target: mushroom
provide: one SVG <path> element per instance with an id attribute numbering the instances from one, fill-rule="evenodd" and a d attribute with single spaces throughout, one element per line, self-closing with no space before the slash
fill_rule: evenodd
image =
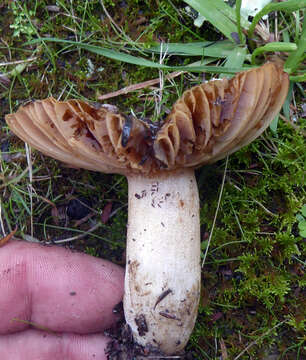
<path id="1" fill-rule="evenodd" d="M 289 81 L 288 76 L 281 67 L 273 63 L 268 63 L 263 66 L 239 73 L 231 79 L 211 81 L 195 86 L 188 90 L 177 100 L 165 121 L 159 125 L 120 114 L 105 107 L 96 108 L 80 100 L 58 101 L 53 98 L 36 101 L 20 107 L 16 113 L 7 115 L 6 120 L 12 131 L 24 141 L 44 153 L 72 166 L 108 173 L 124 174 L 128 180 L 128 214 L 125 289 L 124 302 L 125 317 L 137 342 L 143 345 L 152 344 L 167 354 L 179 354 L 186 345 L 195 323 L 200 294 L 200 239 L 199 198 L 194 169 L 221 159 L 248 144 L 262 133 L 279 111 L 287 95 Z"/>

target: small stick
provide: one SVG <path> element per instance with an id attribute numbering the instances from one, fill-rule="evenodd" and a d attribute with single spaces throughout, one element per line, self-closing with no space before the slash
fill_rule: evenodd
<path id="1" fill-rule="evenodd" d="M 212 237 L 214 229 L 216 222 L 217 217 L 220 206 L 221 201 L 224 187 L 225 179 L 227 171 L 228 164 L 228 160 L 229 156 L 227 156 L 226 159 L 225 167 L 223 175 L 221 187 L 218 199 L 217 207 L 215 213 L 212 226 L 209 237 L 206 249 L 204 255 L 202 263 L 202 269 L 204 265 Z"/>
<path id="2" fill-rule="evenodd" d="M 114 97 L 127 94 L 127 93 L 135 91 L 140 89 L 149 87 L 156 84 L 160 82 L 160 78 L 156 78 L 151 80 L 150 80 L 136 84 L 130 85 L 121 89 L 117 91 L 102 95 L 98 97 L 98 100 L 105 100 Z M 165 77 L 166 80 L 172 79 L 180 75 L 186 71 L 175 71 L 177 72 L 173 72 L 166 76 Z"/>
<path id="3" fill-rule="evenodd" d="M 160 314 L 160 315 L 168 319 L 175 320 L 181 321 L 179 320 L 181 319 L 179 319 L 174 315 L 167 313 L 169 312 L 162 311 L 158 313 Z"/>
<path id="4" fill-rule="evenodd" d="M 170 289 L 168 289 L 164 291 L 158 298 L 155 304 L 153 309 L 155 310 L 156 306 L 168 295 L 173 292 L 172 291 L 171 289 Z"/>

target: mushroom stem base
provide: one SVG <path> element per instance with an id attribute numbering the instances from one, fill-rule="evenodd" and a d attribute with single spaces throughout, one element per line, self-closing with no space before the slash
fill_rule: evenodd
<path id="1" fill-rule="evenodd" d="M 132 330 L 135 341 L 145 346 L 150 344 L 157 347 L 167 354 L 175 354 L 181 352 L 185 346 L 193 329 L 196 318 L 200 293 L 200 242 L 199 199 L 197 185 L 194 175 L 194 171 L 190 169 L 183 169 L 179 171 L 166 173 L 152 177 L 137 176 L 133 175 L 128 178 L 129 186 L 129 207 L 127 237 L 127 268 L 125 280 L 124 308 L 126 320 Z"/>

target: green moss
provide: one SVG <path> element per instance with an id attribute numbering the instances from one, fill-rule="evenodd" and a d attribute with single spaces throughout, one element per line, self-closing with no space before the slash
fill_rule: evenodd
<path id="1" fill-rule="evenodd" d="M 199 342 L 205 336 L 212 336 L 213 331 L 209 328 L 203 333 L 203 329 L 211 317 L 221 312 L 224 326 L 216 320 L 213 324 L 218 330 L 218 338 L 224 338 L 228 351 L 236 356 L 245 346 L 239 346 L 237 330 L 249 334 L 260 325 L 253 339 L 257 339 L 277 323 L 277 319 L 286 319 L 289 309 L 301 309 L 303 283 L 303 266 L 302 255 L 305 251 L 305 246 L 296 229 L 297 221 L 295 216 L 305 201 L 304 174 L 305 153 L 303 137 L 287 125 L 281 124 L 276 138 L 269 135 L 268 139 L 272 148 L 264 148 L 259 140 L 230 157 L 227 179 L 216 227 L 213 234 L 212 243 L 204 269 L 204 284 L 210 301 L 201 309 L 201 314 L 194 341 Z M 253 358 L 257 358 L 262 351 L 273 344 L 281 345 L 285 349 L 290 347 L 291 343 L 287 336 L 294 333 L 294 327 L 305 329 L 305 324 L 300 321 L 298 327 L 295 322 L 300 318 L 296 312 L 293 319 L 286 327 L 286 336 L 282 337 L 282 331 L 278 332 L 277 338 L 269 335 L 258 341 L 252 350 Z M 207 196 L 202 198 L 201 217 L 201 224 L 210 230 L 219 192 L 214 190 L 213 197 L 209 191 L 210 187 L 208 183 Z M 215 178 L 220 189 L 221 179 L 219 173 L 215 173 Z M 220 274 L 216 277 L 208 277 L 207 272 Z M 225 305 L 236 306 L 235 310 L 227 309 Z M 247 315 L 242 322 L 241 315 L 247 311 Z M 278 151 L 271 150 L 275 144 Z M 221 169 L 224 163 L 220 162 Z"/>

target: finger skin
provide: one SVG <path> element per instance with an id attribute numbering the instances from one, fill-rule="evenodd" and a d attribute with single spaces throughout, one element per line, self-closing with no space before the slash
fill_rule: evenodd
<path id="1" fill-rule="evenodd" d="M 0 335 L 0 359 L 11 360 L 96 360 L 106 360 L 105 348 L 109 339 L 106 339 L 103 335 L 93 334 L 89 335 L 65 334 L 58 336 L 48 333 L 35 330 L 26 330 L 22 332 L 8 335 Z"/>
<path id="2" fill-rule="evenodd" d="M 26 329 L 28 325 L 19 321 L 12 321 L 12 319 L 19 319 L 33 322 L 54 331 L 83 334 L 98 332 L 109 327 L 116 319 L 112 311 L 113 307 L 122 300 L 123 293 L 124 273 L 122 268 L 107 261 L 58 247 L 44 246 L 18 241 L 13 241 L 0 248 L 0 334 L 7 334 Z"/>

